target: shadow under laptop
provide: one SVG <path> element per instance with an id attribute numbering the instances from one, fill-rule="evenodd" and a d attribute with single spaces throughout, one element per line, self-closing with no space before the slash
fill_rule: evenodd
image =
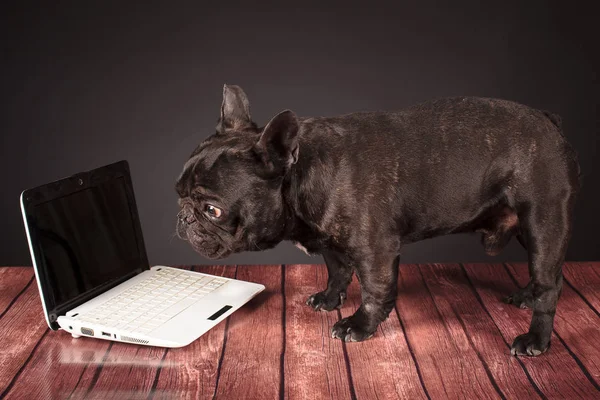
<path id="1" fill-rule="evenodd" d="M 274 296 L 281 296 L 281 294 L 271 290 L 266 289 L 262 292 L 258 294 L 252 299 L 247 303 L 240 308 L 236 313 L 243 312 L 243 311 L 250 312 L 254 311 L 261 307 L 266 303 Z"/>

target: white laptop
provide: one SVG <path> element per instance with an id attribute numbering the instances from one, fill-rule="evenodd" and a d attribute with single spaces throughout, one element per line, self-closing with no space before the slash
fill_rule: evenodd
<path id="1" fill-rule="evenodd" d="M 263 285 L 163 266 L 149 268 L 128 165 L 125 160 L 90 171 L 79 173 L 67 178 L 25 191 L 21 195 L 21 208 L 39 290 L 47 323 L 52 330 L 62 329 L 76 337 L 85 336 L 108 340 L 164 347 L 179 347 L 186 346 L 223 320 L 264 289 Z"/>

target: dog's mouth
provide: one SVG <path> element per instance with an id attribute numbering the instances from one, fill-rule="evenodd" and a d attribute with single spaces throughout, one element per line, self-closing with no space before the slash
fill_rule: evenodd
<path id="1" fill-rule="evenodd" d="M 219 238 L 208 233 L 200 230 L 199 224 L 186 224 L 178 222 L 176 230 L 177 236 L 181 239 L 188 242 L 196 252 L 205 257 L 211 259 L 221 259 L 231 254 L 231 250 L 225 245 L 220 243 Z"/>
<path id="2" fill-rule="evenodd" d="M 192 247 L 196 252 L 209 259 L 215 260 L 216 259 L 221 259 L 227 257 L 231 252 L 229 249 L 217 243 L 210 243 L 205 240 L 197 241 L 192 239 L 188 239 L 188 241 Z"/>

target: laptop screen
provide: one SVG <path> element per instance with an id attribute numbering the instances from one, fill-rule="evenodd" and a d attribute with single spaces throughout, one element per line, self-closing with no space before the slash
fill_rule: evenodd
<path id="1" fill-rule="evenodd" d="M 145 253 L 138 248 L 144 244 L 137 242 L 136 230 L 130 204 L 136 204 L 129 201 L 125 177 L 106 180 L 95 185 L 70 194 L 37 204 L 29 210 L 29 225 L 35 235 L 35 244 L 38 248 L 38 253 L 45 264 L 43 270 L 47 284 L 46 302 L 50 309 L 55 309 L 80 297 L 87 292 L 147 267 L 146 262 L 139 254 Z"/>

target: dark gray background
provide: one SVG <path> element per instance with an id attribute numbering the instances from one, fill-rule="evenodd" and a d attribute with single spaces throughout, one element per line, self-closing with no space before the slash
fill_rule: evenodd
<path id="1" fill-rule="evenodd" d="M 599 221 L 598 196 L 599 161 L 595 157 L 598 148 L 597 41 L 599 34 L 591 4 L 579 2 L 508 1 L 496 2 L 395 2 L 391 6 L 362 1 L 363 6 L 322 4 L 314 7 L 296 2 L 294 6 L 241 6 L 228 1 L 182 7 L 141 4 L 92 2 L 48 2 L 11 9 L 2 6 L 1 120 L 2 235 L 0 265 L 31 265 L 18 205 L 18 196 L 23 189 L 126 158 L 130 163 L 149 257 L 152 264 L 190 264 L 210 262 L 196 254 L 184 243 L 172 237 L 177 209 L 174 182 L 182 166 L 196 144 L 213 132 L 219 110 L 223 83 L 240 84 L 250 97 L 253 116 L 260 125 L 287 107 L 302 116 L 332 115 L 362 110 L 394 110 L 431 98 L 452 95 L 472 95 L 506 98 L 559 113 L 564 119 L 564 130 L 579 153 L 585 183 L 577 208 L 576 227 L 567 258 L 571 260 L 600 260 L 597 227 Z M 402 262 L 493 261 L 484 254 L 477 235 L 461 235 L 429 240 L 405 247 Z M 221 263 L 284 263 L 321 261 L 320 257 L 309 258 L 286 242 L 270 252 L 237 254 Z M 497 260 L 522 260 L 527 256 L 514 240 Z"/>

